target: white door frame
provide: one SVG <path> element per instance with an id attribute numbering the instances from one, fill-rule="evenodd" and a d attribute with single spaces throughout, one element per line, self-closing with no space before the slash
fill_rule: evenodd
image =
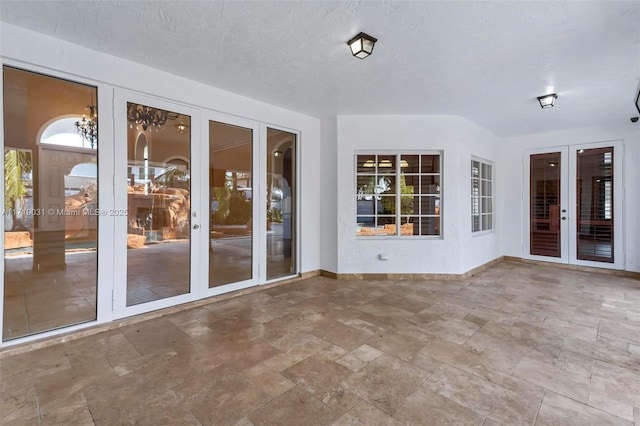
<path id="1" fill-rule="evenodd" d="M 192 301 L 198 298 L 197 286 L 200 279 L 202 267 L 199 256 L 193 255 L 202 244 L 201 237 L 201 229 L 194 229 L 195 225 L 202 226 L 199 205 L 195 204 L 197 195 L 201 193 L 201 180 L 193 177 L 202 175 L 201 163 L 193 160 L 202 157 L 200 150 L 200 111 L 189 106 L 152 97 L 121 89 L 114 89 L 114 128 L 115 144 L 114 169 L 114 212 L 128 210 L 127 179 L 128 144 L 127 135 L 127 115 L 126 108 L 127 102 L 137 103 L 191 116 L 190 172 L 191 176 L 191 206 L 190 289 L 188 293 L 131 306 L 126 306 L 127 296 L 127 237 L 128 215 L 117 215 L 114 219 L 114 246 L 113 257 L 118 268 L 114 268 L 113 318 L 117 319 L 148 312 Z"/>
<path id="2" fill-rule="evenodd" d="M 624 146 L 622 140 L 614 140 L 591 143 L 526 150 L 523 155 L 523 244 L 523 258 L 548 262 L 570 264 L 593 267 L 623 270 L 625 263 L 624 240 L 624 217 L 623 156 Z M 581 260 L 577 259 L 577 214 L 576 209 L 577 203 L 576 186 L 577 164 L 577 152 L 581 149 L 603 148 L 604 147 L 614 147 L 614 167 L 613 171 L 614 191 L 614 263 Z M 561 216 L 567 219 L 561 221 L 561 258 L 530 255 L 530 156 L 534 154 L 561 152 Z"/>

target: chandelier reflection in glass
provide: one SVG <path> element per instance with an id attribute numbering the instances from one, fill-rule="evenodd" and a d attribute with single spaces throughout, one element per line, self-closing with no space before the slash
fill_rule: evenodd
<path id="1" fill-rule="evenodd" d="M 87 119 L 86 115 L 83 115 L 82 119 L 77 121 L 74 123 L 76 130 L 81 137 L 90 144 L 90 148 L 94 149 L 97 143 L 97 120 L 96 105 L 87 105 L 86 109 L 90 110 L 89 111 L 89 118 Z"/>
<path id="2" fill-rule="evenodd" d="M 176 120 L 180 114 L 160 109 L 150 107 L 138 104 L 128 103 L 127 110 L 127 117 L 130 127 L 134 125 L 142 127 L 143 132 L 149 129 L 157 131 L 169 120 Z"/>

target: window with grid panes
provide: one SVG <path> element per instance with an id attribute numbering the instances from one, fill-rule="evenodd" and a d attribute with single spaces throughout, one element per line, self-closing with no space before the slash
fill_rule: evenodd
<path id="1" fill-rule="evenodd" d="M 356 219 L 356 236 L 441 236 L 441 168 L 442 154 L 438 153 L 397 154 L 356 154 L 356 202 L 357 206 Z"/>
<path id="2" fill-rule="evenodd" d="M 471 208 L 472 232 L 488 231 L 493 229 L 493 164 L 487 161 L 473 158 L 471 161 Z"/>

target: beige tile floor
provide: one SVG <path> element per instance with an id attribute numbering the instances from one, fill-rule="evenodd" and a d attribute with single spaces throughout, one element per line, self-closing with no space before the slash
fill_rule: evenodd
<path id="1" fill-rule="evenodd" d="M 97 251 L 67 252 L 65 258 L 66 270 L 38 273 L 32 271 L 33 261 L 31 256 L 9 256 L 5 258 L 5 284 L 3 322 L 3 339 L 8 340 L 81 323 L 96 320 L 96 281 Z M 190 250 L 188 241 L 173 241 L 160 244 L 150 244 L 141 249 L 127 251 L 128 270 L 127 275 L 127 306 L 130 306 L 187 293 L 190 289 L 189 274 L 189 258 Z M 251 252 L 252 242 L 250 238 L 213 239 L 210 255 L 210 287 L 251 279 Z M 292 275 L 292 258 L 283 256 L 282 234 L 271 233 L 268 237 L 267 273 L 269 278 Z"/>
<path id="2" fill-rule="evenodd" d="M 66 425 L 219 425 L 299 425 L 332 424 L 438 425 L 445 424 L 496 425 L 577 425 L 640 424 L 640 280 L 508 262 L 503 262 L 465 281 L 343 281 L 317 277 L 214 303 L 96 335 L 0 360 L 1 421 L 3 425 L 55 424 Z"/>

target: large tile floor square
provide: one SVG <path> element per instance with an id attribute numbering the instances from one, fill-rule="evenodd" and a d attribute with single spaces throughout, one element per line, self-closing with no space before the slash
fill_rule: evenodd
<path id="1" fill-rule="evenodd" d="M 316 277 L 221 301 L 148 321 L 0 360 L 0 425 L 58 424 L 63 425 L 270 425 L 355 425 L 359 424 L 420 425 L 459 424 L 480 425 L 575 425 L 640 424 L 640 280 L 520 263 L 503 262 L 464 281 L 345 281 Z"/>

